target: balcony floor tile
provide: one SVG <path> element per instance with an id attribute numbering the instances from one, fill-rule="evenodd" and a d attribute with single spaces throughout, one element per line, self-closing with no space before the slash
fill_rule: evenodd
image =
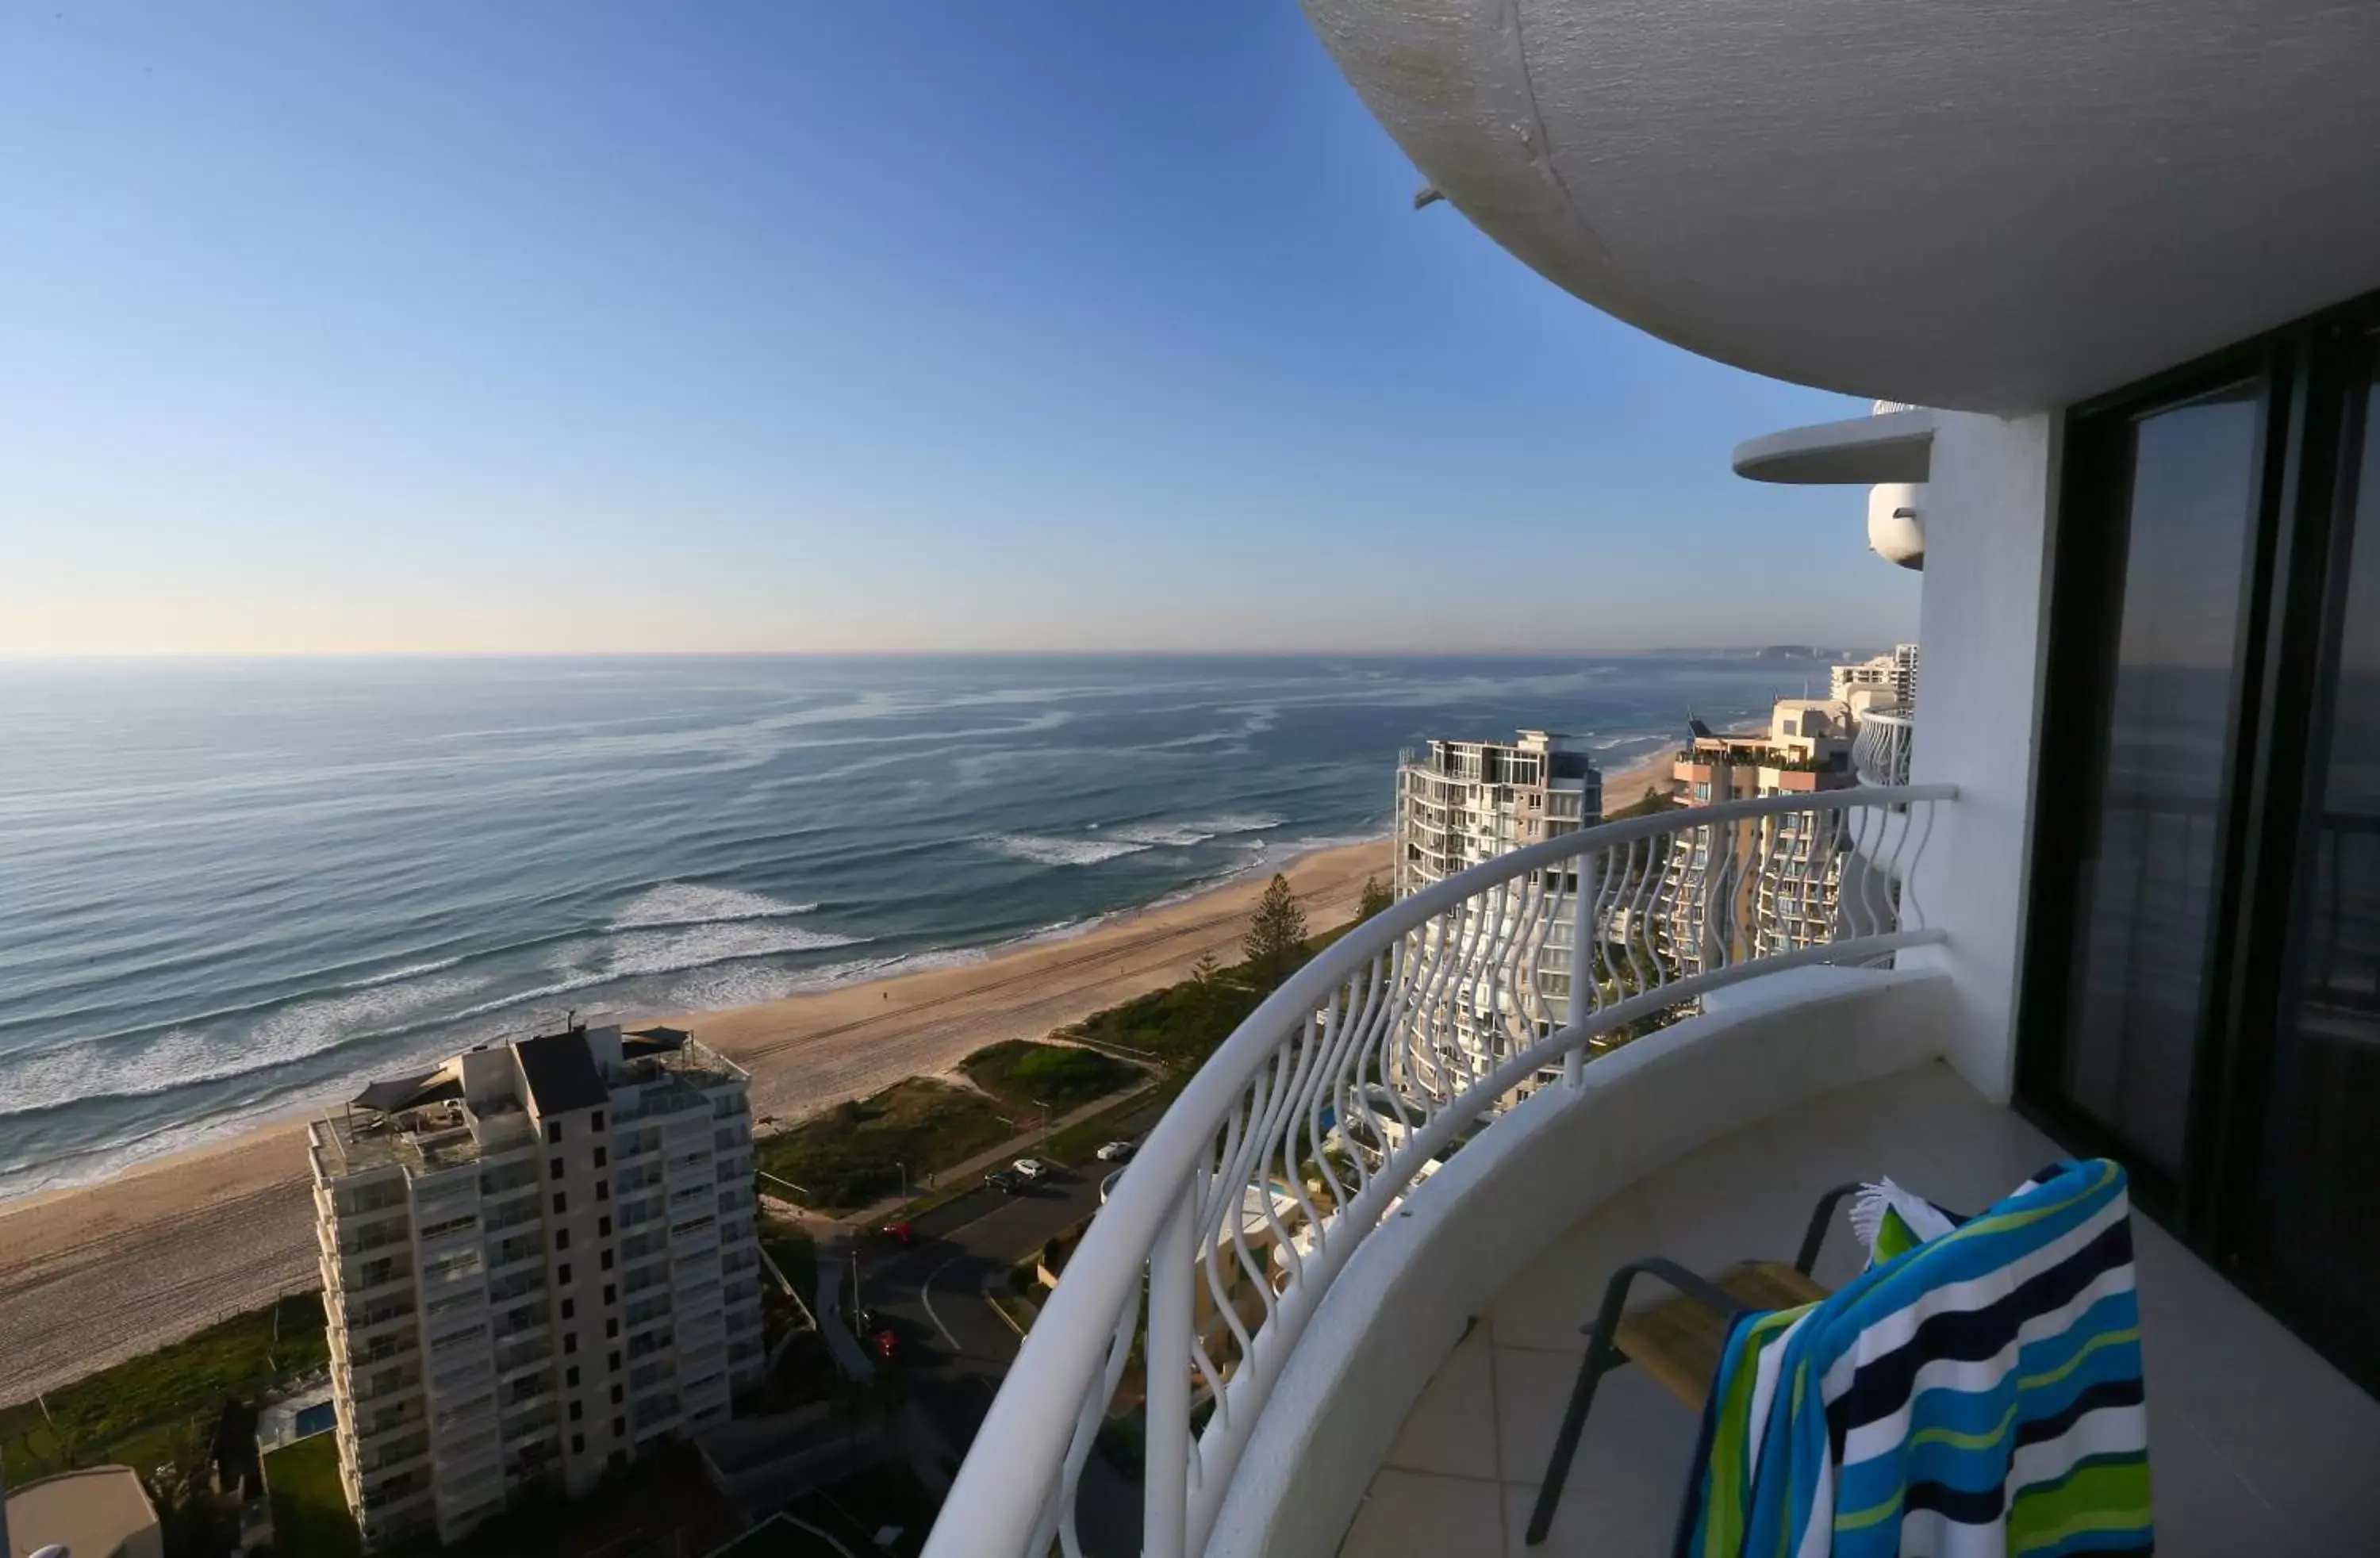
<path id="1" fill-rule="evenodd" d="M 1441 1366 L 1407 1418 L 1388 1456 L 1386 1465 L 1401 1469 L 1493 1481 L 1498 1477 L 1496 1391 L 1489 1337 L 1485 1327 L 1475 1327 Z"/>
<path id="2" fill-rule="evenodd" d="M 1447 1477 L 1396 1468 L 1385 1468 L 1377 1474 L 1340 1550 L 1350 1558 L 1448 1558 L 1451 1555 L 1502 1552 L 1505 1494 L 1499 1483 L 1488 1479 Z"/>
<path id="3" fill-rule="evenodd" d="M 1961 1211 L 1987 1204 L 2063 1153 L 2026 1120 L 1983 1099 L 1949 1067 L 1937 1063 L 1819 1096 L 1682 1156 L 1567 1229 L 1499 1294 L 1426 1389 L 1341 1545 L 1342 1558 L 1502 1552 L 1563 1558 L 1667 1551 L 1699 1425 L 1691 1412 L 1641 1373 L 1623 1367 L 1604 1379 L 1547 1544 L 1525 1549 L 1522 1537 L 1594 1313 L 1609 1271 L 1622 1260 L 1657 1253 L 1706 1271 L 1753 1257 L 1790 1259 L 1817 1193 L 1837 1183 L 1888 1174 L 1918 1193 Z M 2353 1551 L 2380 1522 L 2380 1403 L 2354 1386 L 2155 1224 L 2135 1219 L 2161 1552 L 2175 1554 Z M 1857 1269 L 1856 1245 L 1838 1218 L 1817 1273 L 1837 1284 Z"/>

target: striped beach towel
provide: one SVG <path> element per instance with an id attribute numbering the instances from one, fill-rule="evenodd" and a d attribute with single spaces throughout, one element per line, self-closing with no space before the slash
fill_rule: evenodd
<path id="1" fill-rule="evenodd" d="M 2125 1175 L 2112 1162 L 2056 1164 L 1980 1216 L 1878 1261 L 1831 1298 L 1796 1309 L 1744 1316 L 1732 1327 L 1706 1413 L 1697 1477 L 1678 1539 L 1680 1558 L 1927 1556 L 2147 1553 L 2153 1547 L 2142 1365 Z"/>

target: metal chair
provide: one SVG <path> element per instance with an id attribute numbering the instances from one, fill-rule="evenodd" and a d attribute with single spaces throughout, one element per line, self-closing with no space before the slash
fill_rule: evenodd
<path id="1" fill-rule="evenodd" d="M 1731 1323 L 1740 1314 L 1792 1307 L 1827 1297 L 1829 1291 L 1810 1277 L 1836 1208 L 1863 1187 L 1856 1181 L 1831 1187 L 1816 1202 L 1793 1264 L 1753 1260 L 1707 1280 L 1663 1258 L 1650 1257 L 1623 1264 L 1611 1275 L 1597 1319 L 1585 1328 L 1590 1339 L 1524 1537 L 1528 1546 L 1539 1545 L 1548 1534 L 1600 1379 L 1624 1363 L 1634 1362 L 1698 1415 L 1704 1408 Z M 1658 1279 L 1680 1295 L 1632 1311 L 1626 1307 L 1631 1285 L 1639 1275 Z"/>

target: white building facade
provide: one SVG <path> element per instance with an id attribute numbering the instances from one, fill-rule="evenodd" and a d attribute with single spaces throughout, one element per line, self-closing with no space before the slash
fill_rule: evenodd
<path id="1" fill-rule="evenodd" d="M 747 1074 L 680 1031 L 658 1028 L 626 1035 L 616 1028 L 583 1028 L 468 1052 L 421 1074 L 377 1082 L 338 1114 L 315 1122 L 310 1138 L 343 1484 L 368 1547 L 428 1534 L 454 1541 L 529 1490 L 576 1494 L 666 1436 L 728 1418 L 732 1393 L 763 1374 Z"/>
<path id="2" fill-rule="evenodd" d="M 1396 775 L 1394 892 L 1401 898 L 1513 850 L 1595 824 L 1602 814 L 1601 775 L 1583 740 L 1542 730 L 1523 730 L 1511 744 L 1434 739 L 1425 749 L 1402 754 Z M 1484 1071 L 1517 1037 L 1546 1032 L 1566 1002 L 1572 969 L 1568 923 L 1549 923 L 1543 938 L 1527 942 L 1513 934 L 1508 913 L 1499 906 L 1484 905 L 1458 924 L 1433 926 L 1412 941 L 1409 955 L 1436 968 L 1446 985 L 1475 989 L 1475 998 L 1445 1003 L 1408 1021 L 1392 1058 L 1414 1086 L 1443 1093 Z M 1526 966 L 1517 984 L 1500 971 L 1515 963 Z M 1559 895 L 1563 884 L 1548 881 L 1536 890 Z"/>

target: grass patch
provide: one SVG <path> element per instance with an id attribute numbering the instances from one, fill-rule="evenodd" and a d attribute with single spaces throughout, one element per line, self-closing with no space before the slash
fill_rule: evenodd
<path id="1" fill-rule="evenodd" d="M 1095 1154 L 1099 1147 L 1118 1138 L 1122 1122 L 1154 1104 L 1168 1103 L 1186 1081 L 1184 1077 L 1168 1077 L 1111 1108 L 1052 1134 L 1042 1144 L 1039 1155 L 1073 1168 L 1097 1163 Z"/>
<path id="2" fill-rule="evenodd" d="M 180 1342 L 113 1366 L 46 1394 L 47 1416 L 32 1402 L 0 1410 L 0 1461 L 12 1486 L 79 1466 L 119 1463 L 146 1475 L 160 1463 L 186 1470 L 202 1457 L 223 1405 L 232 1397 L 253 1402 L 274 1388 L 323 1365 L 327 1359 L 326 1323 L 320 1294 L 300 1294 L 219 1322 Z"/>
<path id="3" fill-rule="evenodd" d="M 965 1074 L 977 1085 L 1018 1111 L 1046 1108 L 1052 1116 L 1107 1096 L 1130 1086 L 1141 1074 L 1138 1068 L 1093 1050 L 1021 1041 L 1008 1041 L 977 1051 L 961 1063 Z"/>
<path id="4" fill-rule="evenodd" d="M 910 1078 L 862 1100 L 850 1101 L 798 1126 L 757 1139 L 756 1164 L 763 1172 L 805 1187 L 806 1204 L 817 1210 L 849 1211 L 901 1192 L 903 1163 L 911 1185 L 990 1149 L 1015 1135 L 1019 1128 L 982 1094 L 927 1078 Z"/>
<path id="5" fill-rule="evenodd" d="M 346 1503 L 341 1480 L 335 1433 L 324 1432 L 268 1454 L 263 1460 L 273 1511 L 276 1551 L 313 1558 L 358 1558 L 363 1551 L 359 1534 Z"/>

